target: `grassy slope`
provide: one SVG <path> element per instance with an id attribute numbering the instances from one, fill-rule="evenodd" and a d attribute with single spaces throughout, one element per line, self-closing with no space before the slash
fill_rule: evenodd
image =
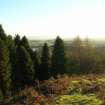
<path id="1" fill-rule="evenodd" d="M 69 102 L 68 104 L 56 104 L 59 105 L 85 105 L 83 102 L 88 102 L 88 100 L 93 100 L 93 104 L 88 103 L 87 105 L 95 105 L 97 103 L 96 105 L 100 105 L 103 103 L 102 105 L 104 105 L 105 103 L 105 77 L 100 75 L 83 75 L 81 76 L 69 76 L 71 77 L 66 76 L 58 77 L 58 79 L 52 79 L 41 82 L 37 85 L 33 87 L 27 87 L 19 92 L 17 92 L 14 96 L 10 98 L 10 97 L 8 98 L 9 102 L 9 104 L 7 105 L 25 105 L 23 104 L 28 105 L 55 105 L 55 101 L 56 102 L 60 100 L 61 100 L 66 103 L 65 101 L 63 101 L 62 97 L 67 97 L 67 102 Z M 72 102 L 74 102 L 78 104 L 71 104 L 72 100 L 75 100 Z M 80 104 L 79 104 L 79 100 L 81 102 Z M 81 98 L 79 98 L 80 96 Z M 80 100 L 78 99 L 82 99 Z"/>

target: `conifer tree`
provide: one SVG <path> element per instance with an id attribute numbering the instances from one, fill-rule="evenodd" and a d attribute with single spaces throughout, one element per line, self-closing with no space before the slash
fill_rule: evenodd
<path id="1" fill-rule="evenodd" d="M 1 24 L 0 25 L 0 39 L 6 41 L 6 34 Z"/>
<path id="2" fill-rule="evenodd" d="M 10 51 L 10 55 L 11 67 L 12 72 L 11 76 L 12 84 L 12 90 L 16 89 L 14 90 L 18 89 L 19 83 L 18 84 L 19 79 L 20 78 L 18 78 L 20 74 L 19 71 L 20 67 L 19 69 L 18 58 L 17 53 L 18 53 L 16 49 L 16 46 L 13 46 Z"/>
<path id="3" fill-rule="evenodd" d="M 18 46 L 20 45 L 20 40 L 21 42 L 20 36 L 17 34 L 14 39 L 15 45 Z"/>
<path id="4" fill-rule="evenodd" d="M 39 73 L 39 80 L 47 80 L 50 76 L 50 57 L 49 48 L 47 44 L 48 43 L 45 43 L 42 50 L 41 59 L 41 63 Z"/>
<path id="5" fill-rule="evenodd" d="M 33 58 L 32 59 L 33 51 L 30 46 L 27 38 L 25 37 L 27 36 L 23 36 L 21 40 L 21 46 L 24 46 L 26 50 L 27 50 L 31 57 L 32 60 Z"/>
<path id="6" fill-rule="evenodd" d="M 21 81 L 19 81 L 21 86 L 24 87 L 25 85 L 29 85 L 32 84 L 34 77 L 34 68 L 32 60 L 30 56 L 30 55 L 25 48 L 26 47 L 21 46 L 19 47 L 18 48 L 18 62 L 19 68 L 20 68 L 18 72 L 19 72 L 19 73 L 18 77 L 19 75 L 18 79 Z"/>
<path id="7" fill-rule="evenodd" d="M 18 59 L 19 60 L 18 56 L 19 58 L 18 53 L 18 49 L 20 45 L 20 41 L 21 41 L 19 34 L 17 34 L 13 40 L 9 35 L 8 38 L 9 46 L 10 56 L 11 68 L 11 72 L 12 70 L 11 76 L 12 90 L 17 89 L 20 87 L 20 78 L 19 78 L 21 73 L 20 72 L 20 67 Z"/>
<path id="8" fill-rule="evenodd" d="M 24 36 L 23 36 L 21 40 L 21 46 L 24 46 L 26 50 L 30 53 L 31 49 L 27 38 Z"/>
<path id="9" fill-rule="evenodd" d="M 6 95 L 9 90 L 10 90 L 11 82 L 11 68 L 9 56 L 9 52 L 7 47 L 4 42 L 4 40 L 3 42 L 0 38 L 0 88 L 4 96 L 5 95 Z"/>
<path id="10" fill-rule="evenodd" d="M 40 58 L 37 52 L 38 51 L 33 51 L 32 56 L 32 58 L 34 66 L 34 73 L 35 71 L 34 79 L 38 79 L 39 71 L 40 63 L 40 59 L 38 58 Z"/>
<path id="11" fill-rule="evenodd" d="M 64 43 L 62 39 L 58 36 L 55 41 L 53 50 L 52 55 L 52 72 L 53 76 L 57 76 L 58 74 L 62 74 L 66 73 L 66 59 L 65 54 Z"/>
<path id="12" fill-rule="evenodd" d="M 24 35 L 21 40 L 21 45 L 25 47 L 25 48 L 29 48 L 30 46 L 29 45 L 28 40 Z"/>
<path id="13" fill-rule="evenodd" d="M 6 40 L 6 44 L 9 50 L 14 46 L 14 40 L 13 40 L 11 35 L 8 35 Z"/>
<path id="14" fill-rule="evenodd" d="M 31 84 L 33 81 L 35 73 L 34 72 L 34 68 L 30 53 L 29 51 L 31 51 L 31 49 L 28 42 L 27 38 L 25 36 L 21 39 L 20 40 L 20 36 L 17 34 L 14 40 L 15 44 L 16 45 L 14 49 L 11 50 L 13 50 L 12 54 L 14 57 L 15 58 L 11 57 L 16 60 L 15 61 L 14 63 L 13 61 L 13 68 L 14 68 L 16 69 L 13 69 L 12 78 L 13 85 L 15 89 L 18 89 L 25 86 L 26 85 Z"/>

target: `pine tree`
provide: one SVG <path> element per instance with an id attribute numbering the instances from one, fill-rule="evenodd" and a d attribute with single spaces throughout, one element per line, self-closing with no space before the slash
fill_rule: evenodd
<path id="1" fill-rule="evenodd" d="M 13 46 L 10 51 L 10 55 L 11 67 L 12 72 L 11 76 L 12 84 L 12 90 L 16 89 L 14 90 L 18 89 L 19 83 L 18 84 L 19 78 L 19 73 L 20 75 L 19 71 L 20 67 L 19 69 L 18 58 L 17 53 L 16 46 Z"/>
<path id="2" fill-rule="evenodd" d="M 18 46 L 20 45 L 20 40 L 21 42 L 20 36 L 17 34 L 14 39 L 15 45 Z"/>
<path id="3" fill-rule="evenodd" d="M 21 46 L 19 47 L 18 48 L 18 62 L 19 68 L 20 68 L 18 72 L 19 72 L 19 73 L 18 77 L 19 75 L 18 79 L 20 79 L 19 83 L 20 81 L 20 86 L 25 87 L 23 86 L 32 84 L 34 77 L 34 68 L 32 60 L 30 56 L 30 55 L 25 48 L 26 47 Z"/>
<path id="4" fill-rule="evenodd" d="M 3 41 L 1 39 L 0 41 L 0 88 L 4 96 L 5 95 L 6 95 L 9 90 L 10 90 L 11 82 L 11 68 L 9 56 L 9 52 L 7 47 Z"/>
<path id="5" fill-rule="evenodd" d="M 24 46 L 26 50 L 30 53 L 31 49 L 27 38 L 24 36 L 23 38 L 22 36 L 21 42 L 21 46 Z"/>
<path id="6" fill-rule="evenodd" d="M 40 58 L 37 52 L 38 51 L 33 51 L 32 56 L 32 58 L 34 66 L 34 70 L 35 74 L 34 79 L 38 79 L 39 71 L 40 63 L 40 59 L 38 58 Z"/>
<path id="7" fill-rule="evenodd" d="M 8 35 L 6 39 L 6 44 L 9 50 L 14 46 L 14 40 L 13 40 L 11 35 Z"/>
<path id="8" fill-rule="evenodd" d="M 55 41 L 53 50 L 52 55 L 52 72 L 53 76 L 57 76 L 58 74 L 62 74 L 66 73 L 66 59 L 65 54 L 64 43 L 62 39 L 58 36 Z"/>
<path id="9" fill-rule="evenodd" d="M 39 80 L 47 80 L 50 76 L 50 59 L 49 48 L 47 44 L 48 43 L 45 43 L 42 50 L 41 59 L 41 63 L 39 73 Z"/>
<path id="10" fill-rule="evenodd" d="M 21 45 L 25 47 L 25 48 L 29 48 L 30 46 L 29 45 L 28 40 L 24 35 L 21 40 Z"/>
<path id="11" fill-rule="evenodd" d="M 27 36 L 23 36 L 21 40 L 21 46 L 24 46 L 26 50 L 27 50 L 31 57 L 32 60 L 33 58 L 32 59 L 33 51 L 30 46 L 27 38 L 25 37 Z"/>
<path id="12" fill-rule="evenodd" d="M 4 29 L 3 30 L 1 23 L 0 26 L 0 39 L 6 41 L 6 35 Z"/>
<path id="13" fill-rule="evenodd" d="M 13 54 L 12 59 L 15 59 L 15 62 L 14 60 L 12 67 L 13 65 L 14 70 L 13 68 L 12 79 L 13 85 L 15 89 L 18 89 L 24 87 L 24 86 L 32 83 L 34 78 L 35 73 L 34 72 L 34 68 L 30 53 L 29 51 L 31 51 L 31 49 L 28 43 L 28 41 L 26 37 L 24 36 L 21 40 L 20 37 L 21 36 L 17 35 L 16 36 L 14 40 L 15 44 L 15 48 L 13 49 L 11 50 L 13 50 L 12 54 L 12 56 Z"/>

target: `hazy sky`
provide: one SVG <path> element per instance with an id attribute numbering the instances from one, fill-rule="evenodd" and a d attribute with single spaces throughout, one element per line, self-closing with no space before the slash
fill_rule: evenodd
<path id="1" fill-rule="evenodd" d="M 25 35 L 32 38 L 32 36 L 35 38 L 54 38 L 58 35 L 59 35 L 64 38 L 68 38 L 77 36 L 78 34 L 82 37 L 99 38 L 105 38 L 105 0 L 0 0 L 0 23 L 3 24 L 3 27 L 8 34 L 10 34 L 15 35 L 13 34 L 18 33 L 21 35 Z"/>

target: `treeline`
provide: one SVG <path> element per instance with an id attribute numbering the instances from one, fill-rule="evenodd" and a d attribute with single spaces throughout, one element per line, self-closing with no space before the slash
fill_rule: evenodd
<path id="1" fill-rule="evenodd" d="M 19 37 L 21 36 L 17 35 L 13 39 L 11 35 L 6 35 L 5 31 L 3 29 L 1 24 L 0 26 L 0 95 L 5 96 L 10 92 L 12 91 L 19 90 L 25 87 L 25 86 L 29 86 L 34 84 L 35 80 L 40 80 L 38 81 L 46 80 L 52 77 L 56 78 L 58 76 L 56 75 L 70 74 L 74 74 L 93 73 L 103 73 L 104 71 L 105 65 L 105 61 L 103 55 L 96 50 L 96 47 L 92 46 L 87 38 L 85 41 L 83 41 L 78 37 L 73 40 L 69 47 L 66 48 L 65 45 L 64 41 L 59 37 L 57 37 L 53 46 L 54 47 L 49 47 L 47 43 L 44 44 L 42 48 L 42 50 L 40 54 L 39 54 L 36 49 L 35 52 L 30 46 L 26 37 L 25 36 L 21 38 Z"/>
<path id="2" fill-rule="evenodd" d="M 67 67 L 66 65 L 67 69 L 67 72 L 70 74 L 82 74 L 86 73 L 84 74 L 91 73 L 101 73 L 101 74 L 105 72 L 105 47 L 103 46 L 99 46 L 92 44 L 92 42 L 87 38 L 83 40 L 82 41 L 78 35 L 71 43 L 68 48 L 68 46 L 66 46 L 66 47 L 67 65 L 66 63 Z"/>

